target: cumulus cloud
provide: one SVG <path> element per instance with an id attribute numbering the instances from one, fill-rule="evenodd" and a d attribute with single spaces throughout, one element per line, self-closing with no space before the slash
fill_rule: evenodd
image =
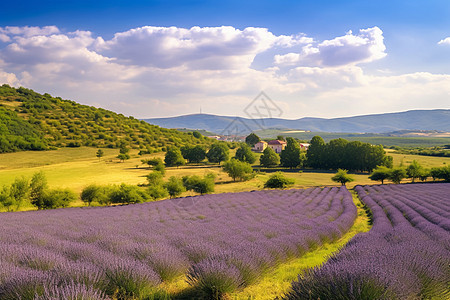
<path id="1" fill-rule="evenodd" d="M 438 44 L 441 45 L 450 45 L 450 37 L 448 37 L 444 39 L 439 41 Z"/>
<path id="2" fill-rule="evenodd" d="M 265 28 L 253 28 L 237 29 L 232 26 L 179 28 L 146 26 L 117 33 L 109 40 L 88 31 L 64 32 L 53 26 L 45 27 L 0 27 L 0 82 L 16 86 L 23 85 L 41 92 L 46 92 L 83 103 L 102 107 L 138 117 L 166 116 L 197 112 L 200 107 L 206 112 L 231 115 L 242 114 L 245 107 L 262 89 L 285 111 L 284 117 L 321 116 L 356 113 L 364 109 L 364 113 L 388 111 L 393 102 L 410 110 L 421 101 L 429 106 L 438 103 L 448 103 L 450 80 L 449 76 L 440 76 L 427 73 L 417 73 L 398 76 L 370 76 L 365 73 L 362 62 L 368 63 L 386 56 L 382 30 L 376 27 L 361 30 L 356 34 L 349 32 L 345 35 L 323 41 L 317 40 L 304 34 L 276 35 Z M 257 69 L 253 64 L 257 59 L 264 61 Z M 434 97 L 432 101 L 423 99 L 429 99 L 430 88 Z"/>
<path id="3" fill-rule="evenodd" d="M 256 28 L 250 27 L 240 30 L 230 26 L 214 27 L 193 27 L 189 29 L 173 27 L 160 27 L 146 26 L 115 34 L 113 39 L 105 41 L 100 37 L 97 42 L 97 51 L 117 58 L 124 64 L 144 65 L 161 68 L 171 68 L 181 66 L 187 66 L 192 69 L 231 69 L 249 67 L 256 55 L 274 46 L 290 47 L 298 44 L 310 42 L 312 39 L 303 35 L 291 36 L 276 36 L 265 28 Z"/>
<path id="4" fill-rule="evenodd" d="M 282 55 L 275 55 L 274 60 L 275 64 L 280 65 L 322 66 L 329 67 L 340 66 L 365 62 L 369 62 L 380 59 L 386 56 L 383 34 L 382 30 L 377 27 L 362 29 L 355 36 L 350 30 L 346 35 L 329 40 L 323 41 L 315 45 L 309 44 L 303 47 L 299 53 L 290 53 Z"/>

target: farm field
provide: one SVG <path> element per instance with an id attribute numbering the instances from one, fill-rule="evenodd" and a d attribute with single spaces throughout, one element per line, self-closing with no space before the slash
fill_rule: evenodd
<path id="1" fill-rule="evenodd" d="M 63 148 L 51 151 L 29 151 L 13 153 L 0 154 L 0 185 L 11 184 L 16 177 L 24 176 L 30 178 L 35 172 L 43 170 L 51 187 L 60 187 L 69 188 L 78 193 L 86 186 L 92 183 L 101 185 L 126 183 L 135 185 L 145 183 L 150 170 L 140 162 L 144 158 L 157 157 L 164 158 L 163 153 L 150 155 L 138 156 L 136 150 L 131 150 L 131 158 L 122 163 L 116 157 L 118 153 L 118 149 L 103 149 L 106 155 L 99 160 L 95 155 L 97 148 L 81 147 L 79 148 Z M 210 165 L 206 164 L 167 168 L 166 178 L 173 176 L 196 175 L 202 176 L 209 172 L 217 174 L 215 193 L 238 192 L 262 189 L 265 181 L 269 178 L 271 172 L 263 172 L 250 181 L 242 182 L 235 182 L 217 165 Z M 296 179 L 293 188 L 299 188 L 319 186 L 335 186 L 336 184 L 331 180 L 332 172 L 309 170 L 305 170 L 301 173 L 286 171 L 285 176 Z M 450 157 L 435 157 L 399 154 L 387 149 L 389 155 L 393 156 L 395 165 L 402 163 L 409 164 L 412 160 L 416 160 L 425 167 L 436 167 L 450 164 Z M 370 184 L 374 182 L 368 179 L 368 174 L 351 174 L 356 180 L 348 184 L 349 189 L 359 185 Z M 83 202 L 77 201 L 73 206 L 82 206 Z M 182 196 L 193 195 L 192 192 L 187 192 Z M 24 207 L 28 209 L 32 207 Z"/>
<path id="2" fill-rule="evenodd" d="M 414 160 L 418 161 L 424 168 L 441 167 L 446 165 L 450 165 L 450 157 L 437 157 L 418 155 L 403 154 L 397 153 L 390 149 L 385 149 L 388 155 L 392 156 L 394 160 L 394 166 L 398 166 L 402 163 L 406 165 L 410 164 Z"/>
<path id="3" fill-rule="evenodd" d="M 163 289 L 173 282 L 187 279 L 190 284 L 188 289 L 176 290 L 174 297 L 204 294 L 209 295 L 231 293 L 258 282 L 260 277 L 283 263 L 307 254 L 321 245 L 337 241 L 353 226 L 357 213 L 351 194 L 344 188 L 313 188 L 300 190 L 262 191 L 181 198 L 143 204 L 101 208 L 73 208 L 34 212 L 7 213 L 0 215 L 4 227 L 0 234 L 1 245 L 0 274 L 0 299 L 13 299 L 36 293 L 44 295 L 43 299 L 67 297 L 71 293 L 90 295 L 96 299 L 127 299 L 131 297 L 142 299 L 149 295 L 169 293 Z"/>
<path id="4" fill-rule="evenodd" d="M 355 187 L 361 199 L 371 211 L 373 218 L 373 228 L 367 233 L 358 235 L 353 239 L 336 255 L 320 268 L 315 268 L 305 273 L 294 283 L 288 299 L 318 299 L 356 299 L 450 299 L 450 287 L 450 184 L 446 183 L 430 184 L 363 186 Z"/>

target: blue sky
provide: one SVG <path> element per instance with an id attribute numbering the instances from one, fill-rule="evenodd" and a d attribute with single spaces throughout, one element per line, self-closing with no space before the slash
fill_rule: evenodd
<path id="1" fill-rule="evenodd" d="M 140 117 L 171 116 L 198 112 L 201 106 L 203 112 L 228 115 L 244 115 L 243 110 L 260 91 L 265 91 L 280 108 L 285 118 L 316 117 L 335 117 L 416 109 L 450 108 L 450 2 L 446 0 L 414 1 L 401 0 L 377 1 L 181 1 L 55 1 L 23 1 L 3 6 L 0 12 L 0 82 L 16 86 L 22 85 L 38 91 Z"/>

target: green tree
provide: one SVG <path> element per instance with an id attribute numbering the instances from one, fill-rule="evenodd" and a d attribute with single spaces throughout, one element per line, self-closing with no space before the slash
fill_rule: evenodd
<path id="1" fill-rule="evenodd" d="M 252 147 L 261 140 L 259 136 L 258 136 L 254 133 L 252 133 L 248 135 L 245 139 L 245 143 L 249 145 L 251 147 Z"/>
<path id="2" fill-rule="evenodd" d="M 51 209 L 68 207 L 69 206 L 71 202 L 75 201 L 77 198 L 76 194 L 72 191 L 68 189 L 53 189 L 45 191 L 42 201 L 42 206 L 37 208 L 42 209 Z"/>
<path id="3" fill-rule="evenodd" d="M 196 146 L 185 146 L 181 148 L 181 152 L 184 158 L 188 160 L 189 163 L 198 163 L 202 161 L 206 158 L 206 153 L 205 149 L 202 146 L 198 145 Z"/>
<path id="4" fill-rule="evenodd" d="M 129 153 L 130 149 L 127 147 L 126 142 L 122 140 L 122 141 L 119 142 L 119 153 L 117 157 L 117 158 L 123 162 L 126 160 L 130 159 L 130 157 Z"/>
<path id="5" fill-rule="evenodd" d="M 280 164 L 280 158 L 279 156 L 272 148 L 268 147 L 263 151 L 263 153 L 260 157 L 260 165 L 266 167 L 272 167 L 276 166 Z"/>
<path id="6" fill-rule="evenodd" d="M 224 143 L 217 143 L 212 145 L 207 154 L 208 161 L 212 163 L 217 163 L 219 164 L 219 166 L 222 161 L 227 161 L 229 158 L 229 150 L 228 146 Z"/>
<path id="7" fill-rule="evenodd" d="M 214 191 L 214 178 L 211 176 L 206 176 L 202 178 L 200 176 L 194 175 L 192 176 L 185 176 L 182 178 L 183 184 L 186 188 L 187 190 L 191 190 L 195 192 L 202 194 L 200 195 L 211 193 Z"/>
<path id="8" fill-rule="evenodd" d="M 119 153 L 122 154 L 128 154 L 130 150 L 127 146 L 126 142 L 122 140 L 122 141 L 119 142 Z"/>
<path id="9" fill-rule="evenodd" d="M 256 156 L 252 151 L 250 147 L 246 144 L 242 144 L 236 151 L 235 158 L 240 161 L 250 163 L 248 164 L 253 164 L 256 160 Z"/>
<path id="10" fill-rule="evenodd" d="M 407 177 L 412 179 L 412 182 L 415 182 L 415 179 L 420 177 L 422 174 L 424 170 L 422 166 L 415 160 L 413 160 L 410 165 L 409 164 L 406 168 L 406 171 Z"/>
<path id="11" fill-rule="evenodd" d="M 103 194 L 102 188 L 94 184 L 91 184 L 83 189 L 80 196 L 82 201 L 90 206 L 92 203 L 93 202 L 101 202 L 99 201 L 98 201 L 101 196 L 102 192 Z"/>
<path id="12" fill-rule="evenodd" d="M 145 159 L 141 160 L 142 163 L 147 164 L 152 167 L 154 171 L 158 171 L 163 175 L 165 175 L 165 166 L 163 161 L 159 158 L 153 158 L 151 159 Z"/>
<path id="13" fill-rule="evenodd" d="M 294 184 L 295 180 L 294 179 L 285 177 L 282 172 L 277 172 L 273 174 L 269 177 L 269 178 L 266 182 L 265 181 L 264 188 L 277 188 L 282 189 Z"/>
<path id="14" fill-rule="evenodd" d="M 98 149 L 96 153 L 96 157 L 100 158 L 99 159 L 100 161 L 101 157 L 105 156 L 104 155 L 104 151 L 102 149 Z"/>
<path id="15" fill-rule="evenodd" d="M 43 207 L 44 205 L 43 201 L 44 199 L 44 195 L 48 188 L 47 181 L 46 177 L 43 171 L 39 171 L 41 172 L 34 173 L 31 180 L 30 187 L 30 198 L 31 204 L 35 206 L 39 209 Z"/>
<path id="16" fill-rule="evenodd" d="M 139 186 L 129 185 L 123 183 L 113 190 L 110 196 L 112 203 L 122 204 L 123 203 L 127 204 L 134 203 L 141 203 L 146 201 L 149 199 L 149 195 L 142 190 Z"/>
<path id="17" fill-rule="evenodd" d="M 201 133 L 197 131 L 194 131 L 192 134 L 195 138 L 200 139 L 203 137 Z"/>
<path id="18" fill-rule="evenodd" d="M 15 178 L 15 181 L 11 184 L 10 191 L 10 197 L 14 199 L 15 200 L 13 200 L 16 206 L 16 210 L 18 210 L 23 203 L 23 202 L 28 196 L 30 190 L 29 181 L 23 176 L 19 178 Z"/>
<path id="19" fill-rule="evenodd" d="M 121 161 L 124 162 L 126 160 L 130 159 L 130 155 L 129 154 L 125 154 L 121 153 L 116 157 Z"/>
<path id="20" fill-rule="evenodd" d="M 11 211 L 13 211 L 13 206 L 15 206 L 16 205 L 15 200 L 10 194 L 9 186 L 4 185 L 0 191 L 0 204 L 4 207 L 5 207 L 8 212 Z"/>
<path id="21" fill-rule="evenodd" d="M 389 178 L 393 183 L 398 184 L 400 183 L 402 179 L 404 179 L 407 175 L 405 168 L 401 167 L 396 167 L 391 170 L 390 176 Z"/>
<path id="22" fill-rule="evenodd" d="M 430 170 L 429 174 L 433 179 L 433 181 L 436 181 L 436 179 L 443 179 L 444 177 L 444 173 L 442 168 L 440 167 L 434 167 Z"/>
<path id="23" fill-rule="evenodd" d="M 185 164 L 185 160 L 183 157 L 181 152 L 179 148 L 175 147 L 171 147 L 167 150 L 164 161 L 166 166 L 169 167 L 175 166 L 178 167 Z"/>
<path id="24" fill-rule="evenodd" d="M 148 183 L 150 186 L 159 185 L 163 185 L 163 175 L 161 172 L 157 171 L 152 171 L 151 173 L 147 175 L 147 179 Z"/>
<path id="25" fill-rule="evenodd" d="M 385 155 L 383 159 L 383 161 L 382 165 L 388 168 L 393 168 L 393 158 L 394 157 L 390 156 Z"/>
<path id="26" fill-rule="evenodd" d="M 251 179 L 253 174 L 253 170 L 250 164 L 245 162 L 240 161 L 233 158 L 233 159 L 230 160 L 225 162 L 223 166 L 223 170 L 228 173 L 228 174 L 235 182 L 238 178 L 239 179 L 243 181 Z"/>
<path id="27" fill-rule="evenodd" d="M 171 176 L 168 181 L 164 185 L 165 188 L 168 192 L 171 198 L 172 198 L 176 197 L 180 195 L 187 190 L 186 189 L 185 187 L 184 187 L 182 179 L 178 177 L 172 176 Z"/>
<path id="28" fill-rule="evenodd" d="M 147 193 L 151 199 L 156 200 L 160 199 L 165 198 L 168 196 L 168 191 L 161 185 L 152 185 L 148 187 L 147 192 Z"/>
<path id="29" fill-rule="evenodd" d="M 325 142 L 322 137 L 318 136 L 314 136 L 310 141 L 310 145 L 306 154 L 306 161 L 307 165 L 313 168 L 322 168 L 324 167 L 324 163 L 325 157 L 324 158 L 325 146 Z"/>
<path id="30" fill-rule="evenodd" d="M 374 181 L 381 181 L 382 184 L 384 184 L 384 180 L 389 179 L 391 175 L 391 169 L 384 166 L 378 166 L 377 169 L 376 167 L 368 178 Z"/>
<path id="31" fill-rule="evenodd" d="M 285 140 L 287 140 L 287 144 L 284 150 L 282 150 L 280 157 L 280 161 L 282 166 L 291 168 L 295 168 L 301 166 L 306 157 L 305 156 L 301 151 L 300 145 L 298 143 L 294 138 L 290 137 L 289 137 Z"/>
<path id="32" fill-rule="evenodd" d="M 347 185 L 346 184 L 346 183 L 354 181 L 354 178 L 347 174 L 348 171 L 343 169 L 338 169 L 337 173 L 331 178 L 334 182 L 339 182 L 343 186 Z"/>
<path id="33" fill-rule="evenodd" d="M 422 168 L 421 172 L 419 176 L 419 179 L 422 181 L 426 181 L 427 179 L 430 175 L 430 169 L 428 169 Z"/>
<path id="34" fill-rule="evenodd" d="M 333 169 L 335 170 L 342 167 L 347 166 L 349 157 L 346 153 L 349 151 L 348 145 L 348 141 L 339 137 L 338 139 L 332 139 L 329 143 L 325 145 L 322 154 L 322 159 L 321 166 L 328 169 Z"/>
<path id="35" fill-rule="evenodd" d="M 282 141 L 286 141 L 285 137 L 282 135 L 277 135 L 276 140 Z"/>

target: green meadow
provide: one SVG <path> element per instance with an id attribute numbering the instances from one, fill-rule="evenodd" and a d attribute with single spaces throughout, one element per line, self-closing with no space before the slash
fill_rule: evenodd
<path id="1" fill-rule="evenodd" d="M 104 149 L 105 155 L 100 160 L 95 156 L 97 148 L 85 147 L 77 148 L 61 148 L 57 150 L 45 151 L 30 151 L 0 154 L 0 186 L 12 183 L 16 177 L 24 176 L 29 179 L 35 172 L 44 171 L 48 180 L 50 187 L 60 187 L 69 188 L 78 193 L 86 186 L 93 183 L 101 185 L 126 183 L 131 184 L 146 184 L 146 175 L 152 171 L 148 166 L 142 164 L 141 159 L 153 157 L 165 158 L 163 153 L 139 156 L 136 150 L 130 150 L 131 158 L 123 162 L 116 158 L 119 149 Z M 191 175 L 204 175 L 211 172 L 217 175 L 216 180 L 215 193 L 239 192 L 262 189 L 265 182 L 275 169 L 259 169 L 258 165 L 253 166 L 258 172 L 254 179 L 243 182 L 235 182 L 216 164 L 201 164 L 167 168 L 165 177 Z M 284 169 L 286 176 L 295 179 L 295 184 L 291 188 L 302 188 L 316 186 L 324 186 L 337 185 L 331 179 L 333 171 L 303 170 L 303 171 Z M 450 163 L 450 157 L 436 157 L 400 154 L 388 149 L 388 154 L 394 156 L 394 165 L 409 164 L 413 160 L 417 160 L 426 168 L 442 166 Z M 374 182 L 368 179 L 368 173 L 352 174 L 355 180 L 348 185 L 349 188 L 362 184 L 373 184 Z M 83 204 L 80 200 L 72 205 L 79 206 Z M 183 195 L 193 195 L 193 192 L 187 192 Z"/>

